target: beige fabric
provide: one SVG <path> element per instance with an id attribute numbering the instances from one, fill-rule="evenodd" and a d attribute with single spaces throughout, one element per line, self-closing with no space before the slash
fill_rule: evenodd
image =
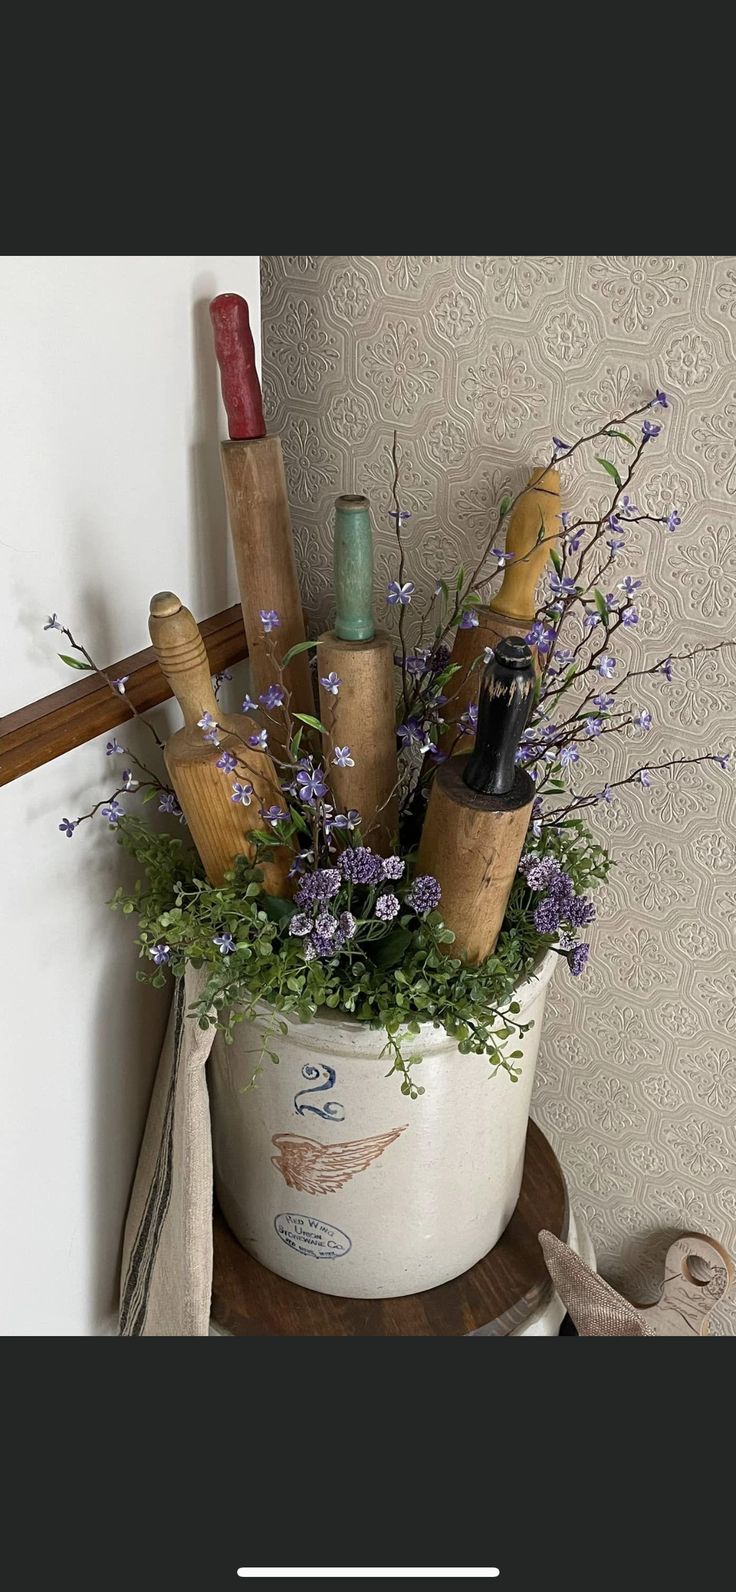
<path id="1" fill-rule="evenodd" d="M 121 1280 L 120 1334 L 124 1336 L 204 1336 L 208 1335 L 212 1280 L 212 1154 L 209 1105 L 205 1069 L 215 1030 L 203 1031 L 185 1014 L 202 989 L 203 973 L 188 969 L 185 979 L 177 981 L 167 1032 L 156 1076 L 125 1226 Z"/>
<path id="2" fill-rule="evenodd" d="M 656 1335 L 637 1309 L 620 1295 L 596 1273 L 591 1270 L 570 1248 L 548 1231 L 544 1230 L 538 1235 L 546 1265 L 556 1290 L 581 1336 L 606 1336 L 619 1337 Z"/>

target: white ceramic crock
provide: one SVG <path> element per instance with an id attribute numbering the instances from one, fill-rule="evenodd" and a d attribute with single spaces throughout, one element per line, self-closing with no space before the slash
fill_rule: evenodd
<path id="1" fill-rule="evenodd" d="M 446 1032 L 426 1024 L 406 1047 L 424 1058 L 414 1075 L 426 1092 L 414 1101 L 401 1095 L 399 1076 L 385 1077 L 391 1062 L 379 1057 L 386 1035 L 331 1011 L 309 1024 L 289 1023 L 289 1033 L 270 1042 L 280 1065 L 267 1061 L 254 1089 L 246 1089 L 260 1046 L 261 1024 L 241 1023 L 232 1046 L 216 1041 L 209 1066 L 216 1191 L 225 1218 L 243 1247 L 276 1274 L 313 1290 L 346 1297 L 373 1298 L 398 1296 L 430 1289 L 467 1271 L 494 1246 L 512 1215 L 520 1191 L 529 1108 L 547 988 L 558 957 L 550 951 L 536 975 L 518 988 L 519 1020 L 535 1024 L 512 1048 L 524 1050 L 520 1080 L 514 1085 L 503 1069 L 493 1077 L 487 1058 L 461 1054 Z"/>

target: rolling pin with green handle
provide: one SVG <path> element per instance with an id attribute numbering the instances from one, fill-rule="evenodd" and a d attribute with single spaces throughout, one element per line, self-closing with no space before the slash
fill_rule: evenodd
<path id="1" fill-rule="evenodd" d="M 479 624 L 469 629 L 458 629 L 450 661 L 461 667 L 444 688 L 448 699 L 445 709 L 446 727 L 440 739 L 440 747 L 447 752 L 451 746 L 456 753 L 467 751 L 472 744 L 472 734 L 458 737 L 457 722 L 479 695 L 482 670 L 475 662 L 487 648 L 494 647 L 505 637 L 525 638 L 534 622 L 536 607 L 536 588 L 549 555 L 550 539 L 560 534 L 560 490 L 559 471 L 554 467 L 533 470 L 528 487 L 519 498 L 512 512 L 506 537 L 505 552 L 514 555 L 505 566 L 502 584 L 489 604 L 473 606 Z"/>
<path id="2" fill-rule="evenodd" d="M 357 810 L 361 816 L 361 833 L 365 842 L 384 855 L 392 849 L 398 832 L 398 810 L 393 641 L 386 632 L 375 630 L 373 616 L 373 547 L 369 500 L 362 496 L 343 495 L 336 500 L 334 551 L 336 614 L 334 630 L 321 635 L 317 652 L 321 718 L 329 732 L 329 778 L 337 811 Z M 341 767 L 341 759 L 347 755 L 351 762 Z"/>
<path id="3" fill-rule="evenodd" d="M 271 756 L 243 745 L 254 728 L 245 715 L 221 715 L 214 693 L 206 651 L 194 617 L 173 592 L 160 592 L 151 598 L 148 630 L 161 668 L 181 708 L 185 723 L 168 741 L 164 753 L 165 764 L 209 882 L 219 886 L 239 855 L 253 858 L 252 830 L 266 828 L 260 809 L 284 804 Z M 293 856 L 288 847 L 279 847 L 262 863 L 264 890 L 277 897 L 290 895 L 286 876 Z M 199 722 L 207 713 L 218 728 L 218 748 L 206 740 Z M 228 751 L 238 758 L 238 767 L 230 774 L 217 767 L 217 758 Z M 248 801 L 232 799 L 236 783 L 248 794 L 248 786 L 253 787 Z"/>

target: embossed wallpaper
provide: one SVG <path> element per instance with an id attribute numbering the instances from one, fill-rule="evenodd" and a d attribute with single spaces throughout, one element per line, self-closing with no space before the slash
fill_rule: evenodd
<path id="1" fill-rule="evenodd" d="M 643 579 L 640 625 L 625 635 L 633 656 L 652 659 L 736 634 L 736 257 L 281 256 L 262 260 L 264 384 L 271 427 L 282 434 L 306 605 L 316 625 L 330 621 L 332 505 L 338 491 L 362 491 L 371 498 L 376 529 L 377 605 L 382 613 L 394 529 L 388 516 L 391 435 L 398 430 L 410 576 L 420 591 L 481 551 L 492 506 L 548 455 L 550 437 L 578 435 L 594 421 L 623 413 L 662 386 L 673 399 L 663 434 L 647 451 L 636 498 L 658 515 L 676 506 L 683 522 L 677 535 L 639 525 L 630 529 L 620 571 Z M 561 966 L 551 987 L 533 1111 L 556 1148 L 592 1232 L 603 1274 L 639 1303 L 656 1298 L 663 1256 L 674 1232 L 704 1229 L 736 1253 L 736 834 L 733 781 L 706 765 L 655 778 L 651 790 L 631 790 L 596 819 L 618 863 L 598 900 L 590 969 L 576 982 Z M 595 742 L 587 767 L 593 778 L 622 776 L 632 764 L 736 743 L 736 648 L 681 665 L 672 685 L 646 683 L 641 699 L 655 717 L 645 747 Z M 577 467 L 562 477 L 568 506 L 593 506 L 601 493 L 600 475 Z M 736 1335 L 736 1302 L 713 1317 L 711 1331 Z"/>

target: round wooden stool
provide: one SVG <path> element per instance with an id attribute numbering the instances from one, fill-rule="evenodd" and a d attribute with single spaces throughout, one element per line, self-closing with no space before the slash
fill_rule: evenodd
<path id="1" fill-rule="evenodd" d="M 567 1243 L 569 1215 L 565 1180 L 552 1149 L 536 1124 L 529 1122 L 523 1180 L 516 1210 L 498 1243 L 476 1266 L 455 1280 L 419 1294 L 375 1300 L 340 1298 L 308 1290 L 278 1277 L 244 1252 L 218 1212 L 215 1217 L 212 1318 L 215 1329 L 234 1336 L 403 1336 L 508 1335 L 523 1329 L 553 1292 L 537 1236 L 544 1227 Z"/>

